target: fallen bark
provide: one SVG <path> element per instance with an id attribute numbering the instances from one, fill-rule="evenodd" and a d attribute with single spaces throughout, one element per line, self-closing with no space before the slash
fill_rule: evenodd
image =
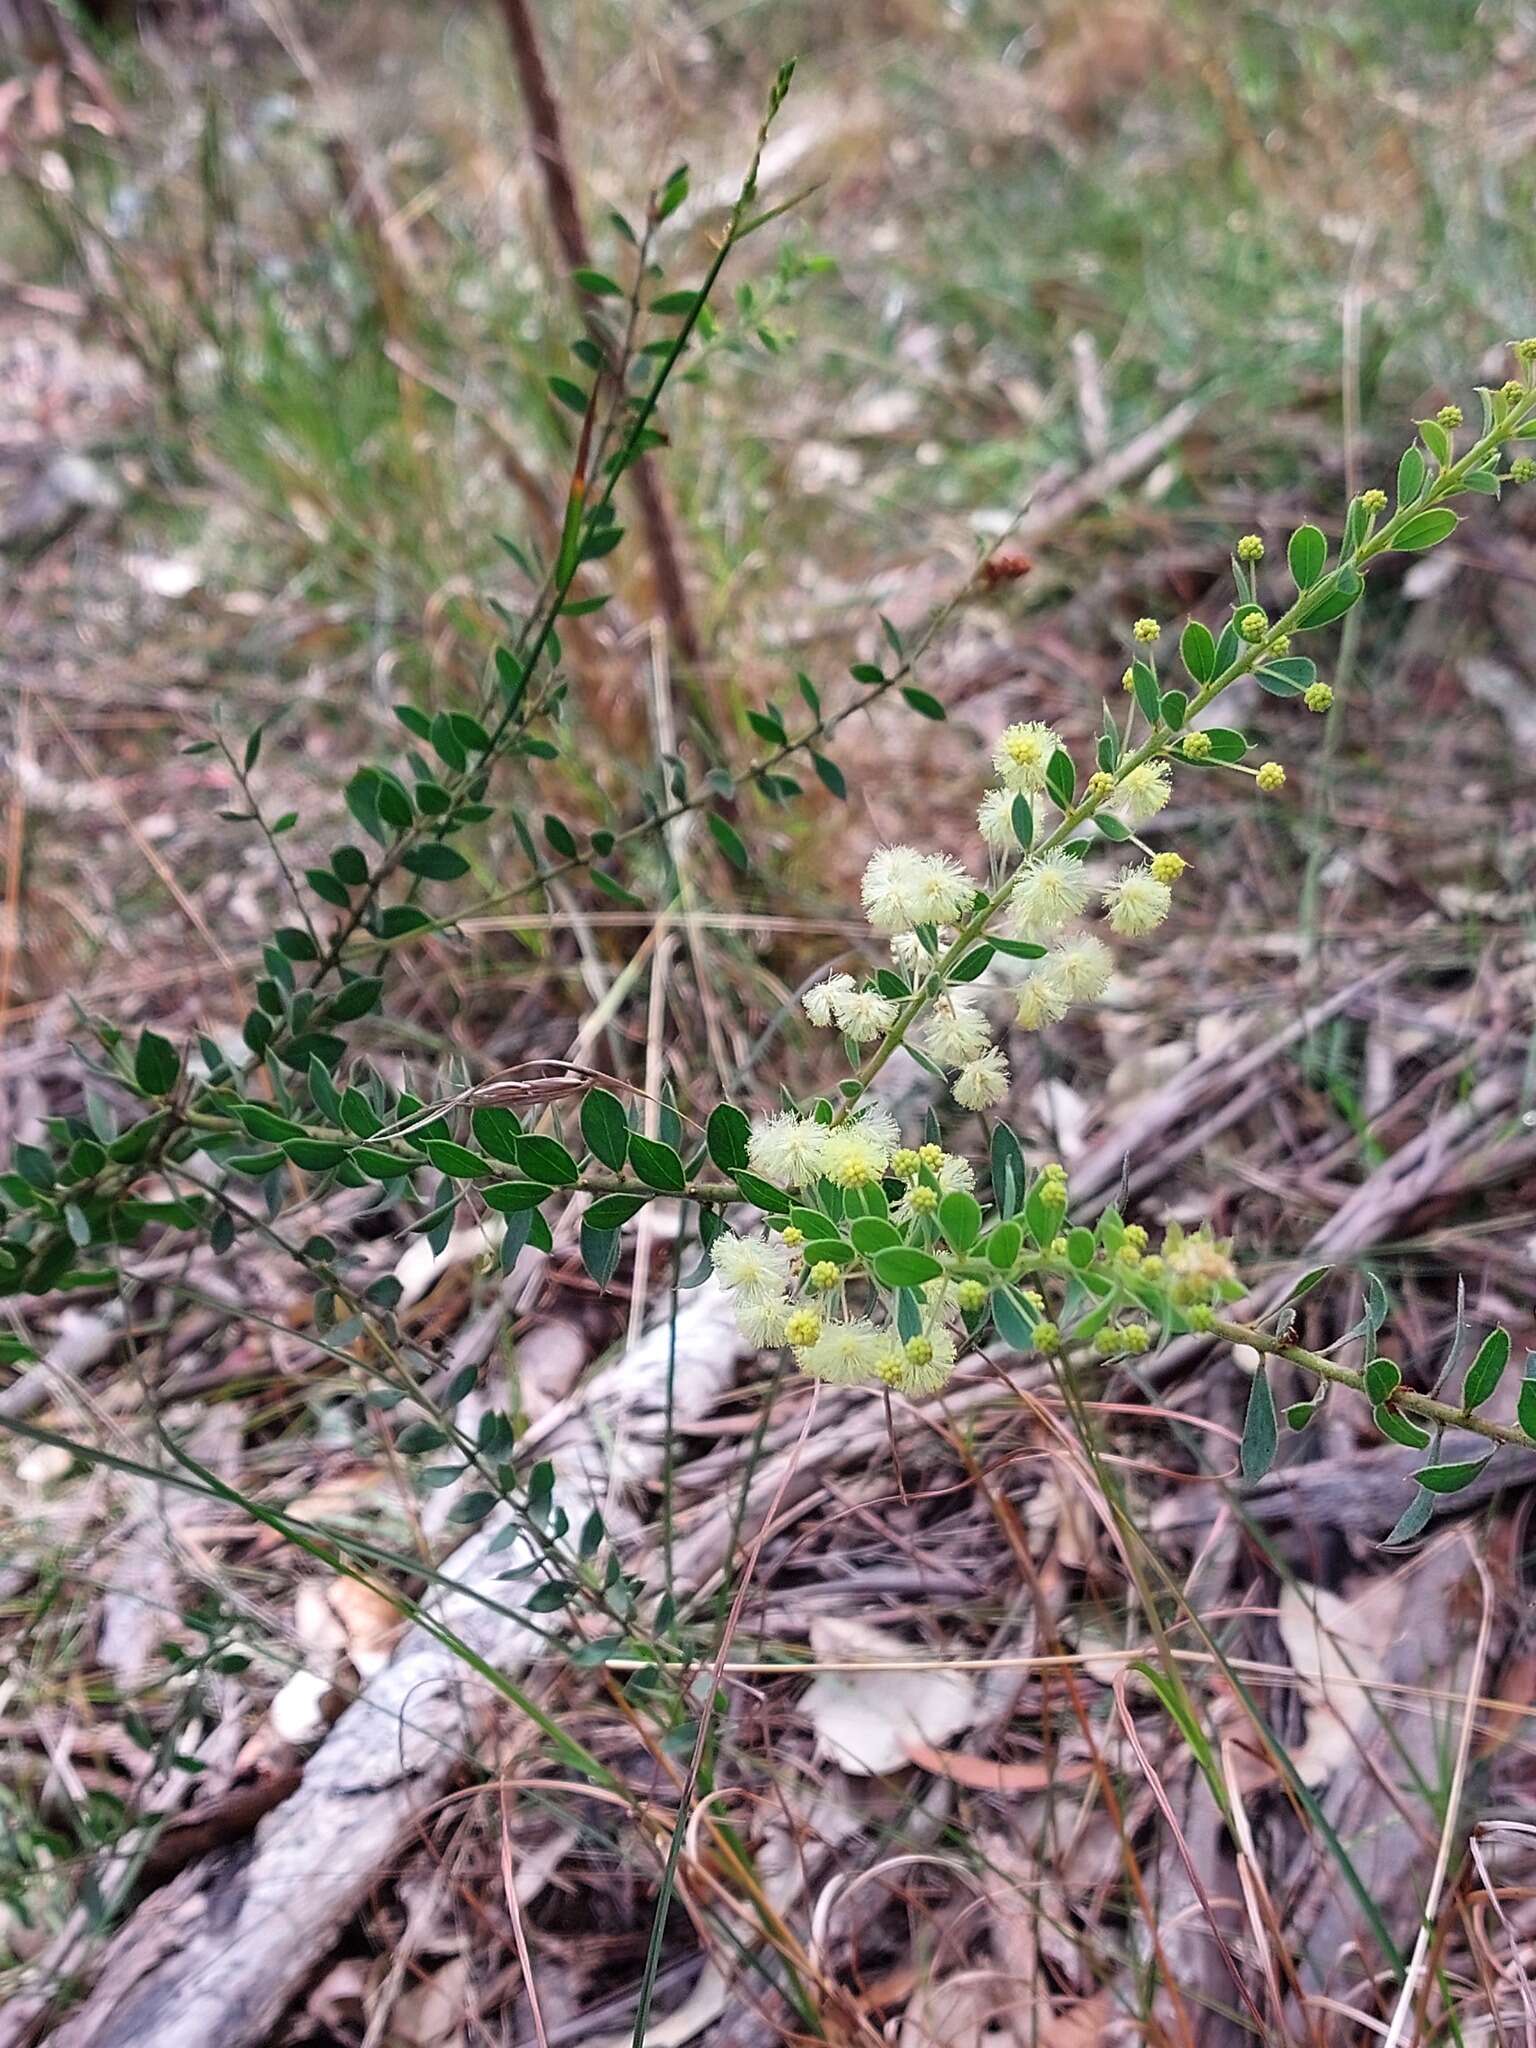
<path id="1" fill-rule="evenodd" d="M 296 1792 L 262 1822 L 251 1842 L 205 1860 L 139 1909 L 114 1939 L 90 1997 L 47 2038 L 58 2048 L 254 2048 L 267 2040 L 342 1928 L 472 1751 L 494 1691 L 423 1626 L 408 1632 L 394 1658 L 340 1718 L 309 1762 Z M 712 1286 L 689 1298 L 673 1328 L 654 1327 L 574 1398 L 557 1424 L 540 1431 L 539 1452 L 556 1462 L 556 1497 L 576 1529 L 595 1505 L 607 1507 L 608 1487 L 654 1477 L 661 1467 L 670 1361 L 674 1428 L 705 1414 L 727 1384 L 742 1347 L 726 1302 Z M 523 1538 L 492 1552 L 506 1515 L 492 1518 L 447 1561 L 456 1588 L 430 1603 L 427 1612 L 496 1668 L 512 1676 L 548 1643 L 528 1625 L 474 1597 L 507 1591 L 498 1581 L 532 1554 Z"/>

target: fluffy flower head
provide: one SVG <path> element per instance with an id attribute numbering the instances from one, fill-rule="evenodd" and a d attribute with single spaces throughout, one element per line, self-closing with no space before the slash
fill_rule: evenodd
<path id="1" fill-rule="evenodd" d="M 738 1329 L 746 1342 L 758 1348 L 776 1347 L 784 1341 L 785 1326 L 789 1312 L 787 1302 L 777 1299 L 757 1299 L 738 1293 L 733 1300 L 733 1309 Z"/>
<path id="2" fill-rule="evenodd" d="M 1148 865 L 1123 868 L 1118 877 L 1102 894 L 1111 929 L 1124 936 L 1139 936 L 1150 932 L 1162 923 L 1168 914 L 1172 899 L 1170 886 L 1154 877 Z"/>
<path id="3" fill-rule="evenodd" d="M 1013 926 L 1018 936 L 1027 939 L 1039 938 L 1057 930 L 1082 911 L 1090 896 L 1090 886 L 1079 860 L 1063 854 L 1049 854 L 1032 863 L 1021 873 L 1012 895 Z"/>
<path id="4" fill-rule="evenodd" d="M 1046 772 L 1050 759 L 1060 746 L 1060 739 L 1053 729 L 1041 722 L 1010 724 L 1001 735 L 993 753 L 993 765 L 1007 792 L 1027 794 L 1046 787 Z"/>
<path id="5" fill-rule="evenodd" d="M 828 1135 L 827 1128 L 812 1119 L 801 1117 L 792 1112 L 782 1112 L 755 1125 L 749 1143 L 749 1163 L 753 1171 L 778 1184 L 797 1188 L 818 1177 Z"/>
<path id="6" fill-rule="evenodd" d="M 889 1159 L 890 1147 L 865 1119 L 860 1119 L 828 1131 L 820 1165 L 821 1173 L 839 1187 L 849 1189 L 870 1186 L 880 1179 Z"/>
<path id="7" fill-rule="evenodd" d="M 962 1065 L 978 1058 L 991 1045 L 992 1035 L 986 1018 L 975 1004 L 952 994 L 935 1006 L 923 1024 L 920 1041 L 921 1048 L 939 1063 L 949 1066 Z"/>
<path id="8" fill-rule="evenodd" d="M 792 1250 L 776 1239 L 765 1237 L 745 1238 L 727 1231 L 717 1239 L 711 1251 L 712 1268 L 720 1284 L 737 1296 L 753 1302 L 782 1299 L 788 1289 L 792 1266 Z"/>
<path id="9" fill-rule="evenodd" d="M 1012 814 L 1015 793 L 1004 786 L 985 791 L 978 807 L 977 824 L 984 842 L 992 852 L 999 854 L 1016 852 L 1020 844 L 1013 825 Z"/>
<path id="10" fill-rule="evenodd" d="M 1165 807 L 1173 793 L 1169 771 L 1162 761 L 1150 760 L 1128 770 L 1117 787 L 1115 809 L 1132 825 L 1147 821 Z"/>
<path id="11" fill-rule="evenodd" d="M 946 855 L 926 854 L 905 845 L 878 849 L 866 866 L 862 884 L 862 900 L 873 930 L 886 934 L 908 931 L 921 924 L 941 924 L 951 921 L 968 908 L 975 894 L 974 884 L 958 863 Z"/>
<path id="12" fill-rule="evenodd" d="M 1028 1031 L 1038 1031 L 1064 1017 L 1070 1005 L 1070 999 L 1042 964 L 1021 984 L 1017 999 L 1017 1020 L 1021 1028 Z"/>
<path id="13" fill-rule="evenodd" d="M 831 1009 L 839 1027 L 848 1038 L 860 1045 L 883 1035 L 895 1020 L 899 1006 L 895 1001 L 873 990 L 851 986 L 845 990 L 836 990 L 831 997 Z"/>
<path id="14" fill-rule="evenodd" d="M 818 1027 L 825 1028 L 834 1022 L 834 999 L 853 990 L 855 985 L 853 976 L 844 972 L 829 976 L 806 990 L 802 998 L 802 1005 L 809 1020 Z"/>
<path id="15" fill-rule="evenodd" d="M 1006 1058 L 993 1046 L 975 1059 L 963 1065 L 952 1083 L 952 1095 L 957 1104 L 969 1110 L 982 1111 L 995 1106 L 1006 1097 L 1009 1084 L 1009 1071 Z"/>
<path id="16" fill-rule="evenodd" d="M 885 1337 L 864 1317 L 847 1321 L 832 1321 L 825 1324 L 816 1340 L 798 1356 L 802 1369 L 814 1378 L 838 1385 L 857 1384 L 873 1377 L 876 1365 L 885 1347 Z"/>
<path id="17" fill-rule="evenodd" d="M 1102 996 L 1114 971 L 1114 957 L 1110 949 L 1096 936 L 1086 935 L 1075 939 L 1052 954 L 1041 965 L 1041 970 L 1071 1002 L 1090 1002 Z"/>

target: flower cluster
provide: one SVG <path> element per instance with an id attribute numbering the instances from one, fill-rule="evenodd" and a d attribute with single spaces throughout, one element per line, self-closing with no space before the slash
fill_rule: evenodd
<path id="1" fill-rule="evenodd" d="M 1515 346 L 1523 376 L 1481 396 L 1485 432 L 1458 462 L 1453 445 L 1461 409 L 1443 406 L 1398 467 L 1396 507 L 1374 486 L 1354 496 L 1335 556 L 1321 527 L 1302 525 L 1283 549 L 1294 597 L 1270 584 L 1265 541 L 1244 534 L 1232 550 L 1233 599 L 1222 622 L 1189 621 L 1177 638 L 1178 675 L 1166 679 L 1160 621 L 1143 616 L 1132 623 L 1122 707 L 1105 706 L 1089 759 L 1076 758 L 1055 725 L 1036 718 L 1008 724 L 998 736 L 976 812 L 979 862 L 904 844 L 882 845 L 869 857 L 860 888 L 866 918 L 888 957 L 869 972 L 833 971 L 802 994 L 809 1021 L 841 1033 L 853 1071 L 837 1099 L 763 1118 L 746 1136 L 742 1192 L 767 1205 L 760 1237 L 718 1236 L 712 1258 L 744 1333 L 756 1343 L 787 1345 L 808 1375 L 837 1384 L 874 1384 L 921 1396 L 944 1387 L 963 1343 L 994 1330 L 1014 1350 L 1134 1356 L 1168 1333 L 1214 1326 L 1220 1305 L 1241 1295 L 1228 1243 L 1171 1222 L 1155 1251 L 1145 1230 L 1106 1208 L 1093 1226 L 1069 1222 L 1066 1174 L 1054 1164 L 1027 1173 L 1021 1142 L 1004 1122 L 990 1132 L 992 1209 L 976 1200 L 972 1166 L 937 1142 L 905 1146 L 892 1115 L 869 1096 L 870 1082 L 900 1046 L 947 1079 L 953 1102 L 971 1113 L 997 1110 L 1011 1090 L 999 1012 L 1005 999 L 1017 1028 L 1036 1033 L 1107 996 L 1123 948 L 1158 932 L 1190 862 L 1142 835 L 1164 830 L 1178 772 L 1230 772 L 1272 797 L 1288 786 L 1280 760 L 1245 761 L 1251 741 L 1210 718 L 1217 697 L 1245 676 L 1317 715 L 1333 710 L 1334 692 L 1292 640 L 1341 615 L 1360 595 L 1364 568 L 1386 550 L 1431 547 L 1456 528 L 1446 498 L 1536 478 L 1536 462 L 1521 455 L 1501 477 L 1495 466 L 1505 443 L 1536 438 L 1536 340 Z"/>
<path id="2" fill-rule="evenodd" d="M 946 1278 L 939 1261 L 921 1252 L 906 1297 L 913 1307 L 904 1329 L 898 1283 L 881 1284 L 877 1255 L 866 1262 L 840 1233 L 850 1220 L 805 1207 L 751 1237 L 725 1232 L 710 1251 L 715 1277 L 731 1296 L 739 1329 L 756 1346 L 787 1345 L 806 1374 L 839 1385 L 876 1383 L 918 1397 L 942 1390 L 955 1366 L 966 1315 L 985 1306 L 987 1289 Z M 881 1109 L 870 1109 L 842 1125 L 785 1113 L 759 1123 L 751 1133 L 750 1158 L 754 1172 L 778 1172 L 799 1189 L 817 1174 L 834 1190 L 833 1203 L 874 1191 L 873 1200 L 862 1205 L 862 1220 L 876 1229 L 865 1241 L 883 1251 L 933 1240 L 936 1218 L 947 1195 L 971 1195 L 976 1175 L 968 1162 L 932 1143 L 913 1149 L 894 1145 L 894 1121 Z"/>

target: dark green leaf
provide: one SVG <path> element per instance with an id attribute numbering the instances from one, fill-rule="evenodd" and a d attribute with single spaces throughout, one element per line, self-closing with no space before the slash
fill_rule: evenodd
<path id="1" fill-rule="evenodd" d="M 1407 519 L 1394 537 L 1393 546 L 1400 551 L 1417 551 L 1429 548 L 1445 540 L 1459 524 L 1459 515 L 1447 507 L 1432 507 L 1414 515 Z"/>
<path id="2" fill-rule="evenodd" d="M 712 1162 L 724 1172 L 732 1173 L 747 1165 L 750 1130 L 748 1119 L 735 1105 L 720 1103 L 711 1112 L 706 1123 L 706 1144 Z"/>
<path id="3" fill-rule="evenodd" d="M 630 1136 L 628 1152 L 630 1167 L 645 1185 L 667 1193 L 681 1193 L 686 1184 L 686 1177 L 679 1154 L 670 1146 L 636 1133 Z"/>
<path id="4" fill-rule="evenodd" d="M 872 1263 L 875 1276 L 883 1285 L 894 1288 L 917 1287 L 943 1274 L 942 1263 L 930 1254 L 907 1246 L 896 1246 L 877 1253 Z"/>
<path id="5" fill-rule="evenodd" d="M 580 1124 L 583 1139 L 594 1156 L 613 1172 L 622 1172 L 627 1158 L 630 1132 L 622 1102 L 610 1091 L 596 1087 L 587 1094 L 581 1105 Z"/>
<path id="6" fill-rule="evenodd" d="M 533 1181 L 509 1180 L 491 1184 L 480 1191 L 488 1206 L 502 1214 L 513 1215 L 536 1209 L 553 1193 L 551 1185 Z"/>
<path id="7" fill-rule="evenodd" d="M 587 410 L 588 394 L 578 385 L 564 377 L 553 375 L 547 379 L 549 389 L 556 399 L 579 417 L 584 416 Z"/>
<path id="8" fill-rule="evenodd" d="M 750 860 L 745 844 L 733 826 L 721 814 L 711 811 L 706 813 L 707 826 L 716 843 L 727 858 L 739 871 L 747 872 L 750 866 Z"/>
<path id="9" fill-rule="evenodd" d="M 1187 672 L 1197 684 L 1205 684 L 1217 673 L 1215 641 L 1208 628 L 1198 620 L 1191 620 L 1185 627 L 1180 639 L 1180 654 Z"/>
<path id="10" fill-rule="evenodd" d="M 816 773 L 825 788 L 836 798 L 845 799 L 847 795 L 846 778 L 838 765 L 826 756 L 813 750 L 811 754 L 812 763 Z"/>
<path id="11" fill-rule="evenodd" d="M 968 1252 L 979 1236 L 982 1222 L 981 1206 L 970 1193 L 957 1189 L 942 1197 L 937 1213 L 940 1229 L 953 1250 L 960 1255 Z"/>
<path id="12" fill-rule="evenodd" d="M 1160 694 L 1155 674 L 1149 664 L 1139 658 L 1132 662 L 1132 686 L 1136 704 L 1149 724 L 1156 724 L 1160 716 Z"/>
<path id="13" fill-rule="evenodd" d="M 1327 544 L 1323 533 L 1315 526 L 1303 525 L 1292 534 L 1288 546 L 1288 561 L 1292 576 L 1299 590 L 1304 591 L 1317 582 L 1323 573 L 1327 557 Z"/>
<path id="14" fill-rule="evenodd" d="M 593 1222 L 590 1212 L 581 1219 L 579 1234 L 581 1256 L 585 1268 L 601 1290 L 605 1290 L 617 1267 L 621 1251 L 620 1232 L 615 1229 L 605 1229 Z"/>
<path id="15" fill-rule="evenodd" d="M 1506 1331 L 1498 1327 L 1486 1338 L 1468 1369 L 1462 1391 L 1461 1406 L 1471 1412 L 1484 1405 L 1497 1389 L 1510 1357 L 1511 1341 Z"/>
<path id="16" fill-rule="evenodd" d="M 607 1233 L 616 1232 L 646 1205 L 648 1197 L 640 1195 L 611 1194 L 596 1198 L 586 1213 L 585 1221 L 595 1230 Z"/>
<path id="17" fill-rule="evenodd" d="M 1379 1430 L 1391 1440 L 1410 1448 L 1422 1449 L 1430 1442 L 1429 1434 L 1400 1411 L 1388 1404 L 1373 1408 L 1373 1418 Z"/>
<path id="18" fill-rule="evenodd" d="M 942 704 L 928 692 L 914 686 L 903 686 L 901 694 L 907 705 L 927 720 L 942 722 L 946 720 L 947 714 Z"/>
<path id="19" fill-rule="evenodd" d="M 460 1179 L 476 1179 L 487 1171 L 487 1162 L 461 1145 L 451 1141 L 422 1138 L 419 1143 L 435 1170 L 451 1178 Z"/>
<path id="20" fill-rule="evenodd" d="M 1437 1495 L 1448 1495 L 1464 1490 L 1478 1475 L 1494 1454 L 1490 1452 L 1476 1459 L 1438 1463 L 1419 1468 L 1412 1476 L 1428 1491 Z"/>
<path id="21" fill-rule="evenodd" d="M 983 941 L 963 957 L 956 967 L 950 971 L 948 978 L 952 983 L 968 983 L 978 978 L 985 970 L 995 956 L 995 948 L 991 943 Z"/>
<path id="22" fill-rule="evenodd" d="M 556 1185 L 570 1185 L 579 1178 L 579 1170 L 576 1162 L 563 1145 L 547 1136 L 521 1135 L 515 1142 L 516 1162 L 521 1172 L 533 1179 Z"/>
<path id="23" fill-rule="evenodd" d="M 1385 1357 L 1374 1357 L 1366 1364 L 1363 1375 L 1367 1394 L 1373 1405 L 1378 1406 L 1388 1401 L 1403 1381 L 1401 1370 L 1395 1362 Z"/>
<path id="24" fill-rule="evenodd" d="M 1247 1406 L 1241 1445 L 1241 1468 L 1244 1479 L 1253 1482 L 1265 1476 L 1273 1463 L 1278 1443 L 1278 1427 L 1275 1405 L 1265 1366 L 1261 1364 L 1254 1377 Z"/>
<path id="25" fill-rule="evenodd" d="M 168 1040 L 152 1030 L 142 1032 L 135 1051 L 134 1068 L 135 1081 L 141 1090 L 150 1095 L 167 1095 L 175 1088 L 180 1072 L 180 1056 Z"/>
<path id="26" fill-rule="evenodd" d="M 451 847 L 435 842 L 426 842 L 407 851 L 402 858 L 402 865 L 410 872 L 428 880 L 445 881 L 458 879 L 469 871 L 469 863 L 464 856 Z"/>

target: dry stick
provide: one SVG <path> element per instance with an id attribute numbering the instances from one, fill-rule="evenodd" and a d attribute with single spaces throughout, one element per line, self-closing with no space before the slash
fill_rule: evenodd
<path id="1" fill-rule="evenodd" d="M 308 1763 L 299 1791 L 261 1823 L 248 1854 L 195 1867 L 136 1914 L 113 1941 L 94 1993 L 51 2036 L 52 2048 L 205 2048 L 261 2048 L 340 1930 L 461 1766 L 464 1726 L 490 1691 L 430 1630 L 418 1626 L 344 1714 Z M 559 1499 L 575 1527 L 603 1496 L 605 1444 L 650 1401 L 665 1365 L 668 1331 L 663 1325 L 598 1375 L 566 1409 Z M 730 1377 L 741 1344 L 723 1299 L 709 1289 L 693 1297 L 677 1319 L 677 1351 L 690 1362 L 676 1383 L 679 1427 L 706 1413 Z M 547 1647 L 527 1624 L 486 1610 L 465 1593 L 446 1592 L 437 1607 L 451 1629 L 499 1672 L 516 1673 Z M 519 1563 L 525 1541 L 493 1555 L 489 1548 L 506 1518 L 497 1514 L 441 1567 L 461 1585 L 480 1585 Z M 661 1440 L 644 1427 L 629 1427 L 624 1436 L 625 1477 L 641 1479 L 659 1468 Z M 142 1949 L 169 1932 L 176 1948 L 145 1963 Z"/>
<path id="2" fill-rule="evenodd" d="M 1469 1545 L 1469 1553 L 1481 1585 L 1484 1600 L 1467 1692 L 1435 1864 L 1424 1906 L 1419 1933 L 1404 1979 L 1384 2048 L 1397 2048 L 1403 2043 L 1438 1913 L 1452 1846 L 1457 1832 L 1475 1722 L 1474 1701 L 1479 1691 L 1487 1661 L 1494 1608 L 1493 1589 L 1485 1566 Z"/>
<path id="3" fill-rule="evenodd" d="M 15 964 L 20 948 L 21 922 L 21 876 L 25 835 L 26 804 L 23 769 L 29 753 L 31 717 L 31 690 L 23 683 L 18 702 L 15 743 L 15 772 L 7 815 L 5 843 L 6 884 L 3 910 L 4 928 L 0 933 L 0 1039 L 4 1036 L 8 1016 Z"/>
<path id="4" fill-rule="evenodd" d="M 591 268 L 591 258 L 564 141 L 559 105 L 550 81 L 527 0 L 502 0 L 502 12 L 531 130 L 533 150 L 540 167 L 551 224 L 568 274 Z M 672 522 L 655 465 L 648 451 L 632 465 L 633 483 L 655 578 L 657 595 L 678 655 L 691 667 L 700 659 L 700 643 L 692 618 Z M 590 295 L 579 292 L 584 320 L 592 328 Z M 592 336 L 602 346 L 601 331 Z"/>

